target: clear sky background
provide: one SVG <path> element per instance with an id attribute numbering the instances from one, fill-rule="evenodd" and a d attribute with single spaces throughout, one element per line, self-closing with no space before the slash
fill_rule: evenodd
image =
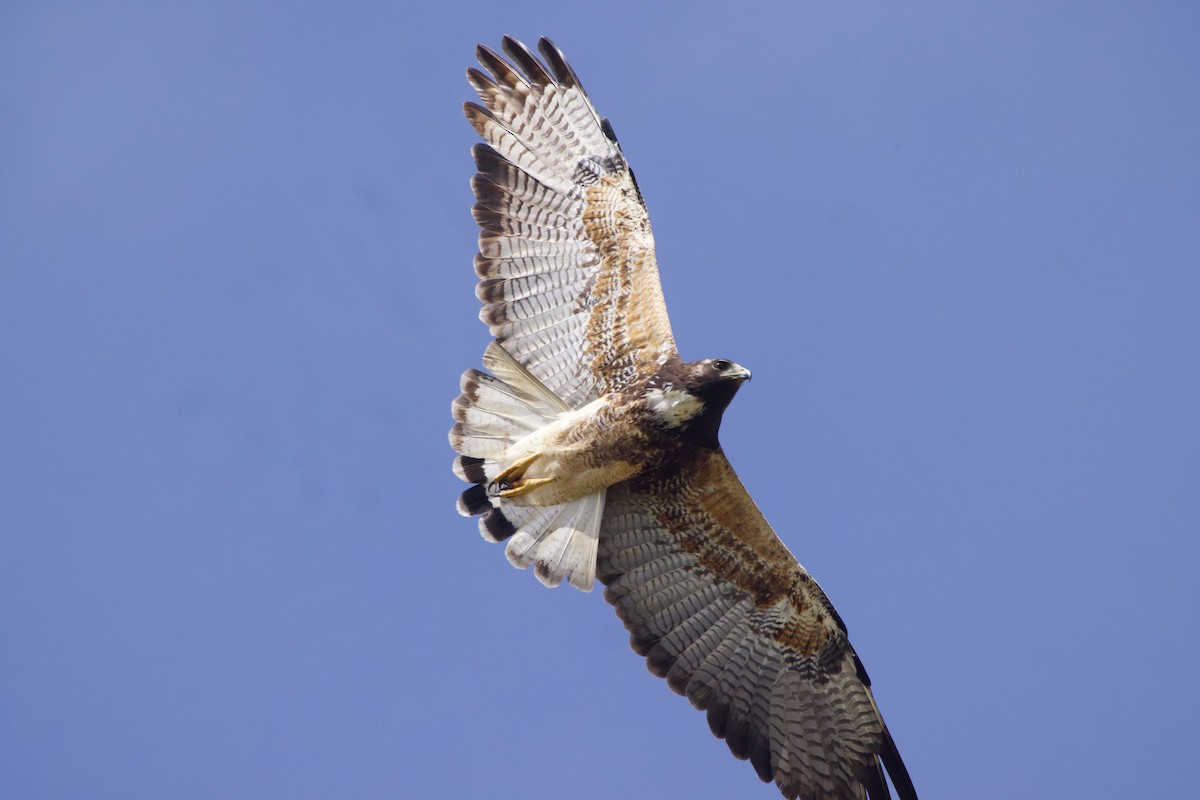
<path id="1" fill-rule="evenodd" d="M 1200 7 L 1193 3 L 933 2 L 616 3 L 132 4 L 5 3 L 0 11 L 0 796 L 7 798 L 775 798 L 708 730 L 704 717 L 649 674 L 601 594 L 545 589 L 457 516 L 446 434 L 460 371 L 477 364 L 488 338 L 473 294 L 470 129 L 460 114 L 475 42 L 554 37 L 621 138 L 651 208 L 668 306 L 684 357 L 730 357 L 755 371 L 722 428 L 726 451 L 768 518 L 841 610 L 922 798 L 1180 797 L 1195 792 L 1200 621 Z"/>

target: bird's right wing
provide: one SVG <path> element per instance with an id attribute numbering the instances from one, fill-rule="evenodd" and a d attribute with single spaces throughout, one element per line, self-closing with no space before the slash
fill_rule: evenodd
<path id="1" fill-rule="evenodd" d="M 466 103 L 464 113 L 487 144 L 475 146 L 474 213 L 481 230 L 475 266 L 480 279 L 476 292 L 483 303 L 481 318 L 504 348 L 538 379 L 573 408 L 656 370 L 677 354 L 662 294 L 649 220 L 643 200 L 610 126 L 599 117 L 561 52 L 545 37 L 539 41 L 544 63 L 517 40 L 505 36 L 502 46 L 511 61 L 480 45 L 476 57 L 490 74 L 471 68 L 467 76 L 483 104 Z"/>

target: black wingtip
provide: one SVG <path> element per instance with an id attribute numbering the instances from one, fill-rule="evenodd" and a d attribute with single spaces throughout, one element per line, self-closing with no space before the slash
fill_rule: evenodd
<path id="1" fill-rule="evenodd" d="M 894 742 L 886 726 L 884 726 L 882 747 L 879 755 L 895 789 L 899 800 L 919 800 L 911 778 Z"/>
<path id="2" fill-rule="evenodd" d="M 574 86 L 582 90 L 583 88 L 577 76 L 567 61 L 561 50 L 547 37 L 540 37 L 538 44 L 538 48 L 558 83 L 566 87 Z"/>
<path id="3" fill-rule="evenodd" d="M 490 175 L 495 173 L 499 165 L 508 163 L 501 154 L 488 144 L 480 142 L 473 145 L 471 149 L 471 154 L 479 172 Z M 475 104 L 467 103 L 464 107 L 464 111 L 469 116 L 468 107 Z"/>
<path id="4" fill-rule="evenodd" d="M 502 49 L 512 60 L 515 65 L 524 73 L 528 80 L 536 84 L 544 86 L 554 82 L 553 78 L 531 50 L 519 40 L 509 35 L 505 35 L 502 39 Z"/>
<path id="5" fill-rule="evenodd" d="M 481 136 L 485 136 L 485 127 L 487 120 L 496 121 L 494 114 L 489 110 L 480 104 L 469 101 L 463 104 L 463 111 L 464 115 L 470 124 L 479 132 Z"/>
<path id="6" fill-rule="evenodd" d="M 480 65 L 490 72 L 494 80 L 499 80 L 504 73 L 511 71 L 511 69 L 501 56 L 493 50 L 485 45 L 479 43 L 476 47 L 475 56 Z"/>
<path id="7" fill-rule="evenodd" d="M 718 701 L 707 708 L 706 717 L 710 729 L 714 736 L 721 739 L 725 738 L 726 727 L 728 722 L 728 715 L 729 709 L 726 703 Z"/>
<path id="8" fill-rule="evenodd" d="M 863 781 L 867 800 L 891 800 L 891 796 L 879 759 L 873 759 L 869 773 Z"/>
<path id="9" fill-rule="evenodd" d="M 749 759 L 760 780 L 765 783 L 769 783 L 775 776 L 771 759 L 770 742 L 765 732 L 752 725 L 749 732 Z"/>
<path id="10" fill-rule="evenodd" d="M 488 89 L 493 89 L 496 85 L 495 79 L 490 75 L 474 67 L 468 67 L 466 71 L 467 79 L 470 84 L 478 89 L 481 87 Z"/>
<path id="11" fill-rule="evenodd" d="M 738 760 L 747 760 L 750 755 L 750 720 L 746 717 L 739 713 L 733 713 L 731 708 L 731 713 L 728 714 L 725 730 L 725 741 L 731 752 Z"/>
<path id="12" fill-rule="evenodd" d="M 609 119 L 606 117 L 601 119 L 601 129 L 604 134 L 610 141 L 619 146 L 619 143 L 617 137 Z"/>

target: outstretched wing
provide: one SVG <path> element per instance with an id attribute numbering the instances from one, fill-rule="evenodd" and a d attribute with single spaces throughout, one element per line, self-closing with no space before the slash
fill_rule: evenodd
<path id="1" fill-rule="evenodd" d="M 676 472 L 624 483 L 610 488 L 600 539 L 598 576 L 607 584 L 606 595 L 630 631 L 632 647 L 647 658 L 649 669 L 706 713 L 714 735 L 724 738 L 735 757 L 750 760 L 763 781 L 775 780 L 785 797 L 818 800 L 881 799 L 889 796 L 881 764 L 903 800 L 916 800 L 915 790 L 875 704 L 864 669 L 848 641 L 844 625 L 818 585 L 778 539 L 734 473 L 722 451 L 700 449 Z"/>
<path id="2" fill-rule="evenodd" d="M 663 299 L 648 216 L 640 193 L 610 126 L 599 117 L 561 52 L 545 37 L 539 41 L 544 63 L 517 40 L 506 36 L 502 45 L 512 62 L 479 45 L 476 57 L 491 75 L 469 68 L 467 77 L 483 104 L 466 103 L 464 114 L 488 144 L 475 146 L 474 215 L 481 228 L 476 266 L 482 319 L 506 350 L 568 404 L 576 408 L 640 375 L 651 373 L 677 354 Z"/>

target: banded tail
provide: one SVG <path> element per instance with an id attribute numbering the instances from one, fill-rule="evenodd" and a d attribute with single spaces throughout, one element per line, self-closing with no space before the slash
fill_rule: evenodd
<path id="1" fill-rule="evenodd" d="M 525 505 L 501 496 L 496 478 L 515 463 L 509 452 L 513 444 L 571 412 L 570 407 L 512 357 L 499 343 L 493 341 L 484 352 L 483 365 L 491 374 L 471 368 L 461 378 L 461 393 L 451 406 L 456 423 L 449 434 L 450 444 L 460 455 L 453 463 L 454 473 L 472 486 L 461 494 L 456 507 L 463 516 L 478 516 L 481 535 L 490 542 L 508 541 L 504 552 L 511 564 L 523 570 L 533 563 L 538 580 L 548 586 L 557 586 L 564 580 L 586 592 L 594 586 L 599 531 L 604 509 L 606 489 L 560 505 Z"/>

